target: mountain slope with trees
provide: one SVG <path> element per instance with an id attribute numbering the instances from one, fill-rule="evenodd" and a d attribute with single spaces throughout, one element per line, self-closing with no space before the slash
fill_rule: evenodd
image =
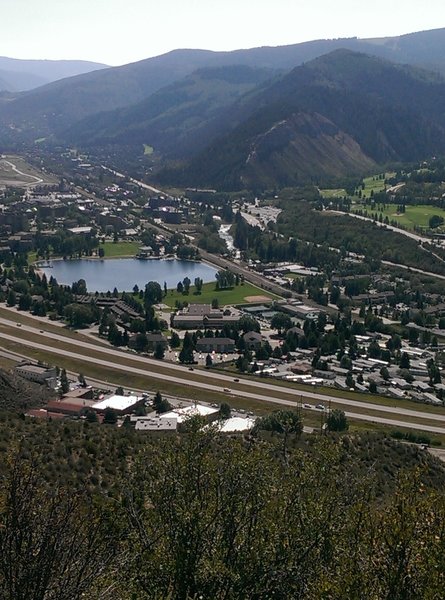
<path id="1" fill-rule="evenodd" d="M 2 135 L 6 134 L 10 125 L 15 126 L 15 137 L 19 127 L 25 139 L 33 139 L 55 133 L 83 118 L 96 113 L 136 104 L 162 88 L 185 77 L 200 68 L 239 65 L 276 70 L 288 70 L 337 49 L 345 48 L 351 50 L 376 55 L 390 60 L 445 70 L 445 28 L 431 31 L 415 33 L 405 36 L 372 40 L 362 40 L 355 38 L 320 40 L 279 47 L 265 47 L 227 52 L 214 52 L 203 50 L 175 50 L 166 54 L 126 65 L 101 70 L 54 82 L 23 94 L 19 94 L 0 111 L 0 122 L 4 124 Z M 0 69 L 10 67 L 3 67 L 0 61 Z M 40 72 L 43 77 L 48 75 Z"/>
<path id="2" fill-rule="evenodd" d="M 296 185 L 308 180 L 319 181 L 330 175 L 361 174 L 374 163 L 417 160 L 432 154 L 445 152 L 445 115 L 444 111 L 445 83 L 441 77 L 418 69 L 396 65 L 380 59 L 344 50 L 339 50 L 295 69 L 262 89 L 241 99 L 223 116 L 229 132 L 226 136 L 215 140 L 201 153 L 180 170 L 161 173 L 161 181 L 175 180 L 188 185 L 207 185 L 228 189 L 242 189 L 248 186 Z M 236 125 L 230 132 L 230 123 Z"/>
<path id="3" fill-rule="evenodd" d="M 140 154 L 143 144 L 149 144 L 158 153 L 172 157 L 181 157 L 203 148 L 208 143 L 208 139 L 224 132 L 225 123 L 220 117 L 237 99 L 272 78 L 277 73 L 268 69 L 259 69 L 240 65 L 234 66 L 199 69 L 187 77 L 160 90 L 145 100 L 131 107 L 93 115 L 75 124 L 59 136 L 62 141 L 77 144 L 87 149 L 111 144 L 133 147 L 133 152 Z"/>

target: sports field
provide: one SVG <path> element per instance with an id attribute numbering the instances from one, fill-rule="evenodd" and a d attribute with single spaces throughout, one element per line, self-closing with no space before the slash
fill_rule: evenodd
<path id="1" fill-rule="evenodd" d="M 245 304 L 259 302 L 268 302 L 279 297 L 264 291 L 246 282 L 242 285 L 236 286 L 230 289 L 216 290 L 214 282 L 203 284 L 201 295 L 195 294 L 195 289 L 192 284 L 189 295 L 184 295 L 174 290 L 169 290 L 166 297 L 162 301 L 170 307 L 175 307 L 176 302 L 201 303 L 210 304 L 213 299 L 217 299 L 220 307 L 227 305 Z"/>

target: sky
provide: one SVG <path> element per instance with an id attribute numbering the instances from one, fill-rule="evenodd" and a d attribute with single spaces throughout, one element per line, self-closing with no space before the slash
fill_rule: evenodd
<path id="1" fill-rule="evenodd" d="M 218 51 L 261 46 L 277 46 L 324 38 L 353 37 L 383 37 L 437 28 L 445 26 L 445 0 L 429 0 L 421 3 L 417 0 L 121 0 L 0 0 L 0 56 L 27 59 L 66 59 L 89 60 L 115 66 L 148 58 L 179 48 L 199 48 Z"/>

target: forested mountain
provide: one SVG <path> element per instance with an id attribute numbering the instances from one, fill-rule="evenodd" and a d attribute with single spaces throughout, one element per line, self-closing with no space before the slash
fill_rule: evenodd
<path id="1" fill-rule="evenodd" d="M 339 50 L 297 68 L 265 87 L 240 99 L 223 117 L 228 133 L 225 137 L 214 140 L 205 150 L 180 169 L 163 171 L 160 176 L 162 181 L 173 180 L 190 185 L 209 185 L 227 189 L 241 189 L 247 186 L 295 185 L 311 179 L 319 181 L 334 175 L 361 174 L 375 163 L 416 160 L 428 155 L 445 152 L 445 81 L 440 77 L 416 68 L 395 65 L 384 60 L 345 50 Z"/>
<path id="2" fill-rule="evenodd" d="M 117 144 L 135 147 L 134 151 L 140 154 L 142 144 L 147 143 L 164 155 L 175 158 L 196 152 L 206 146 L 211 138 L 224 132 L 227 123 L 220 117 L 236 100 L 277 74 L 269 69 L 259 69 L 241 65 L 225 67 L 202 68 L 180 81 L 163 88 L 145 100 L 131 107 L 90 116 L 77 123 L 59 135 L 62 140 L 89 148 L 100 145 Z"/>
<path id="3" fill-rule="evenodd" d="M 24 60 L 5 57 L 0 57 L 0 91 L 8 91 L 15 92 L 26 91 L 52 82 L 61 79 L 105 68 L 108 65 L 87 61 L 65 60 Z"/>
<path id="4" fill-rule="evenodd" d="M 1 107 L 0 122 L 7 126 L 1 130 L 3 136 L 14 127 L 14 136 L 8 136 L 11 140 L 21 131 L 25 139 L 56 133 L 85 117 L 99 112 L 134 105 L 164 87 L 182 79 L 200 68 L 234 65 L 244 65 L 256 68 L 266 68 L 274 70 L 288 70 L 336 49 L 344 48 L 376 55 L 392 60 L 445 70 L 445 28 L 432 31 L 416 33 L 396 38 L 386 38 L 374 40 L 360 40 L 355 38 L 314 41 L 279 47 L 265 47 L 229 52 L 214 52 L 202 50 L 175 50 L 166 54 L 134 63 L 80 75 L 52 83 L 18 96 L 12 101 Z M 0 69 L 4 68 L 0 61 Z"/>

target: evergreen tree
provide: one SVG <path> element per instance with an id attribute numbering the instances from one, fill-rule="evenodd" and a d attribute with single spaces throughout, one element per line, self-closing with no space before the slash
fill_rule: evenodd
<path id="1" fill-rule="evenodd" d="M 63 368 L 60 375 L 60 389 L 63 395 L 69 391 L 70 387 L 68 378 L 66 372 L 65 368 Z"/>

